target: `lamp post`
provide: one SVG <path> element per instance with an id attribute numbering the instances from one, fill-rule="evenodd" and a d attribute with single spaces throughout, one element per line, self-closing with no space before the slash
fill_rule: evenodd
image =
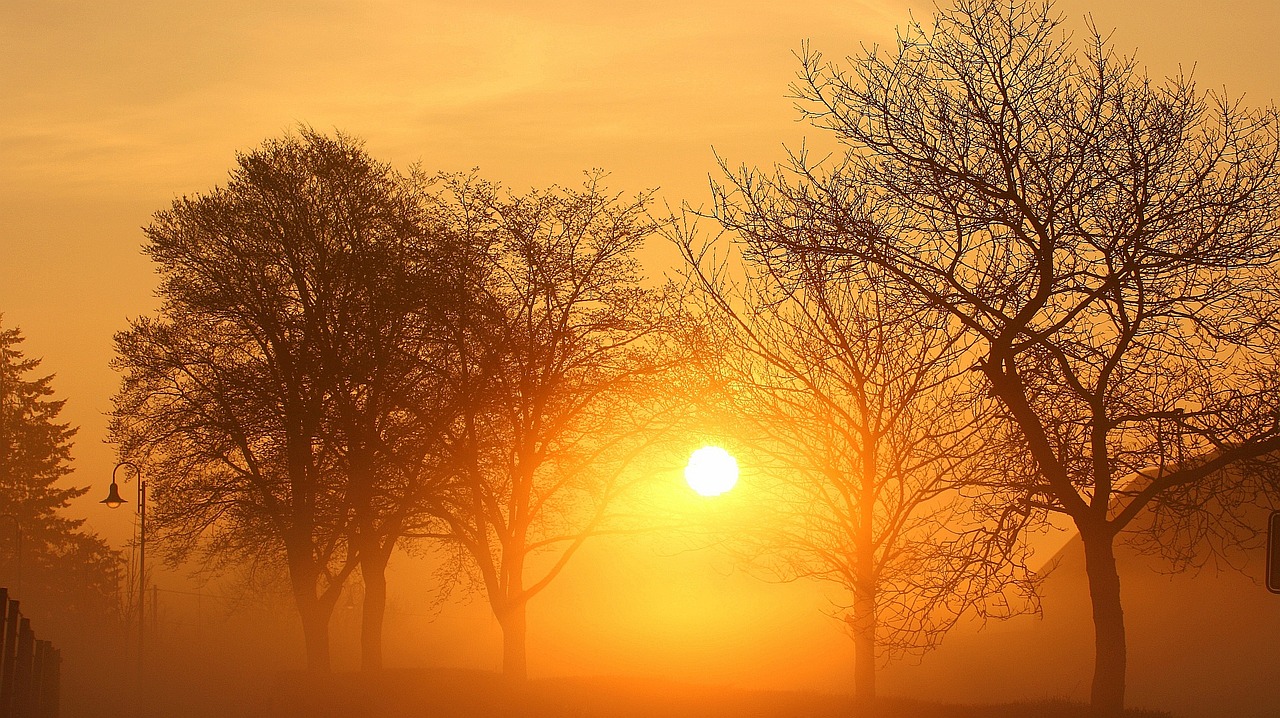
<path id="1" fill-rule="evenodd" d="M 126 461 L 117 464 L 112 473 L 112 480 L 107 497 L 100 502 L 111 508 L 116 508 L 127 502 L 120 496 L 116 476 L 122 467 L 132 469 L 138 488 L 139 542 L 139 559 L 138 564 L 139 582 L 138 605 L 138 643 L 137 668 L 139 687 L 141 687 L 144 660 L 143 653 L 145 642 L 145 622 L 144 618 L 146 585 L 145 562 L 146 495 L 145 482 L 141 478 L 140 469 L 133 463 Z"/>
<path id="2" fill-rule="evenodd" d="M 0 518 L 6 518 L 12 520 L 14 525 L 16 536 L 16 582 L 15 591 L 19 596 L 21 592 L 22 575 L 23 537 L 22 530 L 17 516 L 13 514 L 3 514 Z"/>

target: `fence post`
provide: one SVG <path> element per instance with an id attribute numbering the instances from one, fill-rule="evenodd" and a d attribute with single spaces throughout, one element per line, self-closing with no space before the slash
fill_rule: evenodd
<path id="1" fill-rule="evenodd" d="M 32 684 L 32 673 L 34 661 L 34 635 L 30 625 L 30 619 L 22 616 L 19 621 L 17 654 L 15 661 L 15 685 L 13 705 L 13 716 L 26 718 L 30 704 Z"/>
<path id="2" fill-rule="evenodd" d="M 7 704 L 10 692 L 9 682 L 3 678 L 8 674 L 10 662 L 9 657 L 9 652 L 5 649 L 8 624 L 9 603 L 7 589 L 0 587 L 0 718 L 8 718 Z"/>
<path id="3" fill-rule="evenodd" d="M 8 598 L 7 588 L 0 588 L 0 718 L 59 718 L 60 712 L 61 653 L 50 641 L 36 639 L 28 618 L 21 617 L 19 601 Z"/>
<path id="4" fill-rule="evenodd" d="M 6 609 L 3 650 L 3 671 L 0 675 L 0 692 L 3 696 L 0 706 L 0 715 L 4 718 L 13 718 L 15 714 L 16 696 L 17 653 L 18 647 L 19 619 L 19 601 L 10 598 L 6 603 Z"/>
<path id="5" fill-rule="evenodd" d="M 32 672 L 30 686 L 28 693 L 28 699 L 23 711 L 24 718 L 30 717 L 34 718 L 42 715 L 43 684 L 46 668 L 46 661 L 49 642 L 44 640 L 35 639 L 33 634 L 34 647 L 33 651 Z"/>

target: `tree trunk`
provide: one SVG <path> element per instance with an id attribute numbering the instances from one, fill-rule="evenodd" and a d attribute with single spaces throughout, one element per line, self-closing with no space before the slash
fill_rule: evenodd
<path id="1" fill-rule="evenodd" d="M 293 596 L 301 619 L 306 650 L 307 671 L 326 673 L 331 672 L 330 623 L 342 583 L 348 576 L 351 567 L 344 568 L 340 575 L 318 596 L 315 589 L 320 577 L 314 571 L 297 568 L 291 560 L 290 570 Z"/>
<path id="2" fill-rule="evenodd" d="M 1091 695 L 1091 707 L 1094 714 L 1100 716 L 1119 716 L 1123 713 L 1126 675 L 1126 640 L 1119 579 L 1114 553 L 1114 535 L 1107 531 L 1092 531 L 1081 529 L 1085 552 L 1085 566 L 1089 584 L 1095 631 L 1095 666 Z"/>
<path id="3" fill-rule="evenodd" d="M 301 619 L 306 651 L 306 666 L 309 671 L 329 672 L 331 668 L 329 625 L 333 604 L 316 595 L 317 575 L 305 558 L 301 559 L 302 551 L 288 549 L 290 582 L 295 604 Z"/>
<path id="4" fill-rule="evenodd" d="M 879 439 L 868 429 L 872 424 L 865 402 L 859 401 L 863 423 L 862 438 L 863 442 L 862 467 L 858 499 L 859 520 L 855 532 L 855 553 L 857 564 L 855 568 L 853 625 L 855 648 L 854 682 L 855 686 L 855 702 L 862 704 L 870 704 L 876 697 L 876 645 L 878 572 L 876 568 L 875 511 L 879 486 L 878 478 Z M 873 710 L 866 705 L 863 712 Z"/>
<path id="5" fill-rule="evenodd" d="M 855 700 L 860 703 L 873 701 L 876 696 L 876 650 L 875 641 L 876 623 L 874 591 L 868 587 L 858 587 L 855 591 L 852 626 L 855 646 L 854 680 Z"/>
<path id="6" fill-rule="evenodd" d="M 361 571 L 365 590 L 362 607 L 361 644 L 361 670 L 366 671 L 377 670 L 383 668 L 383 629 L 385 616 L 387 592 L 386 569 L 389 557 L 379 553 L 362 558 Z"/>
<path id="7" fill-rule="evenodd" d="M 498 619 L 503 632 L 503 674 L 508 681 L 514 683 L 524 683 L 527 679 L 526 631 L 526 602 L 518 601 L 507 606 Z"/>
<path id="8" fill-rule="evenodd" d="M 309 671 L 325 673 L 331 671 L 329 632 L 329 613 L 313 598 L 305 604 L 301 599 L 298 606 L 301 617 L 306 651 L 306 664 Z"/>

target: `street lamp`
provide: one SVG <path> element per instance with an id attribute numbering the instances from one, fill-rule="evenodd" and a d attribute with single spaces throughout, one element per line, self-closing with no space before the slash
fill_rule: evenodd
<path id="1" fill-rule="evenodd" d="M 100 502 L 114 509 L 127 502 L 120 496 L 116 475 L 121 468 L 131 468 L 138 485 L 139 545 L 139 559 L 138 563 L 139 583 L 138 614 L 138 650 L 137 661 L 138 679 L 140 683 L 143 672 L 143 654 L 145 639 L 145 623 L 144 618 L 146 585 L 145 562 L 145 548 L 146 484 L 141 478 L 141 471 L 135 464 L 125 461 L 117 464 L 112 473 L 112 480 L 107 497 Z"/>
<path id="2" fill-rule="evenodd" d="M 16 585 L 15 590 L 16 594 L 21 595 L 21 589 L 22 575 L 23 537 L 22 530 L 17 516 L 13 514 L 3 514 L 0 518 L 6 518 L 12 520 L 14 525 L 16 536 Z"/>

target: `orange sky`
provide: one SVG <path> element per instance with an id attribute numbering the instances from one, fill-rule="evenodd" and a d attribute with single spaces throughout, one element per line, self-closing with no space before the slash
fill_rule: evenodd
<path id="1" fill-rule="evenodd" d="M 402 167 L 418 161 L 427 169 L 458 170 L 474 167 L 517 188 L 576 182 L 580 170 L 598 166 L 610 170 L 617 190 L 661 186 L 665 198 L 703 203 L 714 149 L 733 162 L 767 163 L 781 157 L 781 143 L 804 136 L 784 91 L 797 66 L 791 54 L 805 37 L 831 58 L 855 51 L 859 42 L 887 42 L 912 5 L 925 18 L 931 5 L 894 0 L 833 2 L 815 1 L 498 2 L 379 0 L 360 2 L 217 0 L 199 3 L 0 0 L 0 308 L 6 325 L 24 329 L 28 355 L 42 356 L 59 395 L 69 399 L 64 417 L 79 427 L 74 482 L 94 488 L 76 507 L 96 530 L 118 542 L 129 535 L 129 517 L 99 508 L 114 457 L 101 440 L 116 378 L 108 367 L 112 333 L 153 305 L 154 276 L 138 250 L 147 218 L 180 194 L 204 191 L 223 181 L 235 153 L 302 122 L 362 135 L 373 155 Z M 1089 9 L 1122 50 L 1134 50 L 1156 76 L 1195 64 L 1199 82 L 1261 104 L 1280 97 L 1280 4 L 1272 0 L 1127 0 L 1123 3 L 1073 0 L 1058 4 L 1074 26 Z"/>

